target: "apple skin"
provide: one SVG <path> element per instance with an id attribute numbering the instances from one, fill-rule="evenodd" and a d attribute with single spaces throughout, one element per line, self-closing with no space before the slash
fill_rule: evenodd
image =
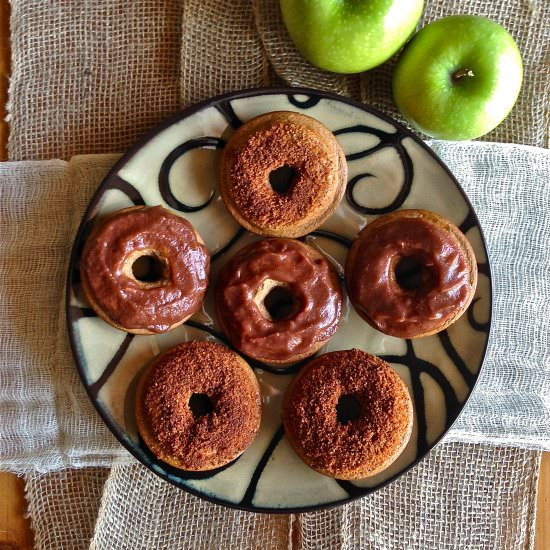
<path id="1" fill-rule="evenodd" d="M 285 24 L 293 41 L 303 56 L 314 65 L 324 70 L 337 73 L 351 74 L 365 71 L 383 63 L 400 49 L 413 32 L 422 13 L 424 0 L 280 0 L 280 6 Z"/>
<path id="2" fill-rule="evenodd" d="M 494 129 L 509 113 L 515 104 L 521 88 L 523 75 L 523 65 L 520 52 L 511 35 L 499 24 L 483 17 L 466 15 L 448 17 L 431 23 L 419 31 L 404 50 L 398 61 L 393 74 L 393 95 L 398 108 L 405 118 L 417 129 L 434 138 L 449 140 L 467 140 L 479 137 Z"/>

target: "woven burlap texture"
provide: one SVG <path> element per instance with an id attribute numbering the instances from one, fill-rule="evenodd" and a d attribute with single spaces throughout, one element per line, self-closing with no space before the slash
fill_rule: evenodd
<path id="1" fill-rule="evenodd" d="M 8 113 L 10 124 L 8 151 L 11 160 L 68 158 L 79 153 L 124 151 L 144 132 L 179 108 L 179 61 L 181 38 L 181 2 L 177 0 L 114 0 L 104 1 L 84 0 L 65 2 L 26 0 L 12 0 L 11 5 L 11 21 L 12 74 L 10 80 Z"/>
<path id="2" fill-rule="evenodd" d="M 432 549 L 444 550 L 494 548 L 530 548 L 533 542 L 536 475 L 539 453 L 474 445 L 447 444 L 432 453 L 419 466 L 388 487 L 355 503 L 331 511 L 294 515 L 261 515 L 221 508 L 184 493 L 153 475 L 141 466 L 115 467 L 106 483 L 94 537 L 90 549 L 95 550 L 130 550 L 191 548 L 195 550 L 296 549 L 303 550 L 358 549 L 365 550 Z M 457 467 L 456 457 L 467 461 L 469 468 Z M 127 529 L 127 525 L 139 525 L 140 529 Z"/>
<path id="3" fill-rule="evenodd" d="M 145 131 L 179 108 L 222 92 L 283 82 L 330 90 L 362 100 L 399 119 L 391 97 L 391 72 L 396 59 L 360 76 L 339 76 L 316 70 L 301 57 L 291 42 L 282 23 L 277 0 L 240 0 L 233 2 L 214 0 L 152 0 L 96 2 L 86 1 L 57 3 L 44 0 L 13 0 L 11 21 L 12 47 L 9 117 L 11 124 L 8 155 L 12 160 L 66 158 L 77 154 L 123 151 Z M 426 3 L 423 23 L 449 14 L 470 13 L 487 16 L 504 24 L 519 44 L 525 65 L 524 85 L 517 105 L 503 124 L 482 139 L 490 141 L 513 142 L 546 147 L 549 139 L 550 79 L 550 3 L 546 0 L 433 0 Z"/>
<path id="4" fill-rule="evenodd" d="M 26 477 L 26 498 L 34 536 L 34 545 L 36 549 L 61 550 L 88 549 L 93 535 L 104 484 L 110 472 L 108 468 L 86 468 L 84 469 L 67 469 L 51 474 L 42 474 L 38 472 L 28 473 Z M 110 546 L 112 550 L 116 550 L 116 546 Z"/>

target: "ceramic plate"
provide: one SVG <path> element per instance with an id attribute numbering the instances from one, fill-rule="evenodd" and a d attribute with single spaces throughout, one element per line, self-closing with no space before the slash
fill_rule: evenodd
<path id="1" fill-rule="evenodd" d="M 468 199 L 448 169 L 420 139 L 394 121 L 372 109 L 337 96 L 305 89 L 243 91 L 210 100 L 175 115 L 140 141 L 112 169 L 91 201 L 78 232 L 71 257 L 67 297 L 68 328 L 76 364 L 91 400 L 119 441 L 141 462 L 163 478 L 192 493 L 220 504 L 254 511 L 283 512 L 303 511 L 333 506 L 367 494 L 390 482 L 425 456 L 443 436 L 460 413 L 473 388 L 481 368 L 489 336 L 491 312 L 491 281 L 487 253 L 479 222 Z M 235 128 L 257 115 L 275 110 L 299 111 L 319 120 L 335 133 L 346 154 L 349 170 L 347 193 L 333 216 L 304 240 L 321 251 L 333 262 L 341 278 L 346 255 L 359 230 L 378 215 L 404 208 L 422 208 L 437 212 L 457 224 L 470 240 L 478 260 L 479 282 L 474 302 L 460 320 L 439 334 L 414 341 L 385 336 L 368 325 L 355 312 L 346 296 L 342 323 L 336 335 L 319 353 L 356 347 L 380 356 L 391 363 L 409 387 L 415 409 L 413 434 L 406 449 L 395 463 L 377 477 L 353 482 L 332 480 L 309 469 L 296 455 L 285 438 L 281 421 L 281 400 L 299 365 L 282 372 L 258 363 L 253 363 L 263 391 L 264 410 L 260 433 L 250 448 L 238 459 L 222 469 L 206 473 L 189 473 L 172 467 L 156 459 L 144 445 L 137 433 L 133 412 L 136 383 L 146 363 L 158 353 L 181 342 L 196 339 L 228 343 L 216 322 L 211 288 L 201 311 L 184 325 L 165 335 L 135 336 L 116 330 L 97 317 L 81 294 L 78 266 L 82 245 L 94 224 L 108 214 L 131 205 L 162 205 L 192 221 L 212 253 L 212 278 L 234 253 L 257 237 L 241 229 L 225 208 L 217 189 L 217 170 L 221 149 Z"/>

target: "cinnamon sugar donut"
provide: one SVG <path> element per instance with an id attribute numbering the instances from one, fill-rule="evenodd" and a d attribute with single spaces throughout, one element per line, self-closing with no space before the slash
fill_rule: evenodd
<path id="1" fill-rule="evenodd" d="M 212 342 L 196 341 L 179 345 L 159 355 L 146 370 L 139 382 L 136 396 L 135 411 L 138 430 L 147 447 L 161 460 L 175 467 L 190 471 L 207 471 L 223 466 L 235 459 L 249 447 L 259 431 L 262 409 L 260 388 L 254 372 L 241 357 L 224 346 Z"/>
<path id="2" fill-rule="evenodd" d="M 413 424 L 413 411 L 412 402 L 406 386 L 397 373 L 383 360 L 360 350 L 354 349 L 328 353 L 315 358 L 300 371 L 287 391 L 283 408 L 283 415 L 285 434 L 292 447 L 304 462 L 319 473 L 338 479 L 358 479 L 373 476 L 385 469 L 400 455 L 409 440 Z"/>
<path id="3" fill-rule="evenodd" d="M 221 269 L 216 286 L 216 311 L 221 327 L 237 349 L 250 357 L 263 362 L 278 365 L 284 365 L 298 361 L 313 354 L 329 340 L 337 330 L 342 311 L 342 294 L 336 273 L 328 261 L 316 250 L 302 242 L 290 239 L 277 238 L 256 241 L 241 250 Z"/>
<path id="4" fill-rule="evenodd" d="M 435 213 L 423 210 L 403 210 L 382 216 L 367 225 L 354 242 L 347 259 L 345 271 L 346 282 L 350 299 L 356 310 L 370 325 L 384 333 L 401 338 L 416 338 L 426 336 L 442 331 L 461 316 L 471 303 L 477 285 L 477 264 L 471 245 L 459 229 L 449 221 Z"/>
<path id="5" fill-rule="evenodd" d="M 342 198 L 346 186 L 347 168 L 344 152 L 334 136 L 323 124 L 312 118 L 299 113 L 279 111 L 260 115 L 241 126 L 230 138 L 222 153 L 220 176 L 220 192 L 227 208 L 240 224 L 250 231 L 265 236 L 296 237 L 303 236 L 320 226 L 333 212 Z M 286 185 L 280 187 L 272 180 L 280 169 L 288 171 Z"/>
<path id="6" fill-rule="evenodd" d="M 109 217 L 94 230 L 86 242 L 80 263 L 82 290 L 91 306 L 101 318 L 118 329 L 135 334 L 154 334 L 168 331 L 180 325 L 199 309 L 208 284 L 210 255 L 191 223 L 159 206 L 153 207 L 137 206 L 118 211 Z M 134 263 L 145 256 L 159 268 L 152 280 L 142 280 L 134 274 Z"/>

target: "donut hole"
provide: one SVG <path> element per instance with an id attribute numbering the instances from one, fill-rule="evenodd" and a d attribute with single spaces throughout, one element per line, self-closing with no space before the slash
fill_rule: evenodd
<path id="1" fill-rule="evenodd" d="M 266 310 L 273 321 L 281 321 L 290 319 L 296 314 L 300 306 L 300 302 L 294 297 L 288 288 L 280 286 L 274 286 L 265 297 L 263 303 Z"/>
<path id="2" fill-rule="evenodd" d="M 406 256 L 399 259 L 394 268 L 396 283 L 404 290 L 419 290 L 423 285 L 427 277 L 427 273 L 425 268 L 418 258 L 411 256 Z"/>
<path id="3" fill-rule="evenodd" d="M 164 263 L 160 259 L 153 255 L 140 255 L 133 263 L 131 269 L 132 269 L 132 273 L 135 279 L 142 282 L 157 282 L 163 278 L 165 269 Z"/>
<path id="4" fill-rule="evenodd" d="M 336 408 L 336 414 L 338 423 L 343 425 L 356 420 L 361 416 L 362 408 L 358 399 L 352 395 L 342 395 L 339 399 Z"/>
<path id="5" fill-rule="evenodd" d="M 188 404 L 194 417 L 199 417 L 204 416 L 212 412 L 214 409 L 212 401 L 207 394 L 199 393 L 193 393 L 190 398 Z"/>
<path id="6" fill-rule="evenodd" d="M 284 165 L 270 172 L 269 177 L 269 182 L 274 192 L 278 194 L 283 194 L 290 190 L 294 181 L 296 174 L 296 170 L 292 167 L 288 165 Z"/>

